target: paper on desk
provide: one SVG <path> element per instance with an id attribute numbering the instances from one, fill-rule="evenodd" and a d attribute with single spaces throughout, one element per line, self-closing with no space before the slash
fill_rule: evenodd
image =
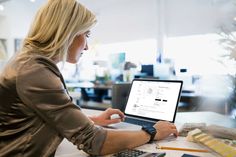
<path id="1" fill-rule="evenodd" d="M 160 146 L 175 147 L 183 148 L 198 149 L 206 149 L 200 145 L 196 143 L 187 141 L 185 137 L 179 137 L 175 139 L 173 138 L 169 138 L 169 139 L 167 138 L 166 140 L 162 140 L 157 142 Z"/>
<path id="2" fill-rule="evenodd" d="M 138 147 L 137 148 L 137 149 L 149 152 L 165 152 L 167 153 L 165 157 L 174 157 L 181 156 L 185 153 L 189 154 L 196 155 L 203 157 L 215 157 L 218 155 L 209 153 L 196 152 L 182 151 L 172 150 L 158 149 L 156 148 L 157 142 L 160 146 L 175 147 L 183 148 L 198 149 L 206 149 L 206 148 L 196 143 L 192 142 L 188 142 L 186 139 L 186 137 L 181 137 L 175 138 L 172 136 L 170 136 L 170 137 L 164 140 L 158 141 L 151 144 L 146 144 L 142 146 Z"/>
<path id="3" fill-rule="evenodd" d="M 206 132 L 214 136 L 215 137 L 224 138 L 229 139 L 236 140 L 236 128 L 229 128 L 217 125 L 211 125 L 206 127 Z"/>

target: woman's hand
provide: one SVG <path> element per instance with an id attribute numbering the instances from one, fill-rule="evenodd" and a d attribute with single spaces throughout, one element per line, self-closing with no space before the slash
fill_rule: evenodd
<path id="1" fill-rule="evenodd" d="M 96 125 L 105 126 L 112 124 L 122 122 L 120 121 L 124 121 L 124 115 L 119 109 L 115 109 L 109 108 L 107 109 L 99 115 L 97 116 L 90 117 L 90 118 Z M 119 116 L 118 117 L 112 118 L 111 116 L 115 114 Z"/>
<path id="2" fill-rule="evenodd" d="M 176 126 L 172 123 L 164 121 L 160 121 L 158 122 L 154 125 L 155 129 L 156 127 L 157 133 L 155 137 L 156 140 L 161 140 L 171 135 L 172 134 L 177 137 L 178 136 L 178 132 Z"/>

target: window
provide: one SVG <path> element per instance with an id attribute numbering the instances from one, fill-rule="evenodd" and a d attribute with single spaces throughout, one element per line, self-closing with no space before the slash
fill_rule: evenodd
<path id="1" fill-rule="evenodd" d="M 176 71 L 177 70 L 182 68 L 186 68 L 193 74 L 203 75 L 214 74 L 227 74 L 231 72 L 230 68 L 225 66 L 224 66 L 223 62 L 227 59 L 221 56 L 227 53 L 226 52 L 226 51 L 219 42 L 220 36 L 216 34 L 204 34 L 202 35 L 196 35 L 180 37 L 171 37 L 166 39 L 164 47 L 165 51 L 164 55 L 168 58 L 172 58 L 175 62 Z"/>

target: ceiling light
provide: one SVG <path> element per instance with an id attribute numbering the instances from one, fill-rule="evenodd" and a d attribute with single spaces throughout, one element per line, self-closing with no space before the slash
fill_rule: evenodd
<path id="1" fill-rule="evenodd" d="M 31 2 L 35 2 L 37 0 L 30 0 Z"/>
<path id="2" fill-rule="evenodd" d="M 4 10 L 4 6 L 0 4 L 0 11 L 3 11 Z"/>
<path id="3" fill-rule="evenodd" d="M 235 22 L 236 21 L 236 17 L 234 17 Z"/>

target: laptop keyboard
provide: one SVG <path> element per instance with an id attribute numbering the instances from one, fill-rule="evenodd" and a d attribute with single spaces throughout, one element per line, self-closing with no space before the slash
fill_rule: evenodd
<path id="1" fill-rule="evenodd" d="M 146 152 L 138 150 L 132 149 L 127 149 L 125 150 L 112 155 L 112 157 L 138 157 L 143 154 L 147 153 Z"/>
<path id="2" fill-rule="evenodd" d="M 126 117 L 124 122 L 130 123 L 133 124 L 142 126 L 145 125 L 153 126 L 155 123 L 153 122 L 145 121 L 137 119 Z"/>

